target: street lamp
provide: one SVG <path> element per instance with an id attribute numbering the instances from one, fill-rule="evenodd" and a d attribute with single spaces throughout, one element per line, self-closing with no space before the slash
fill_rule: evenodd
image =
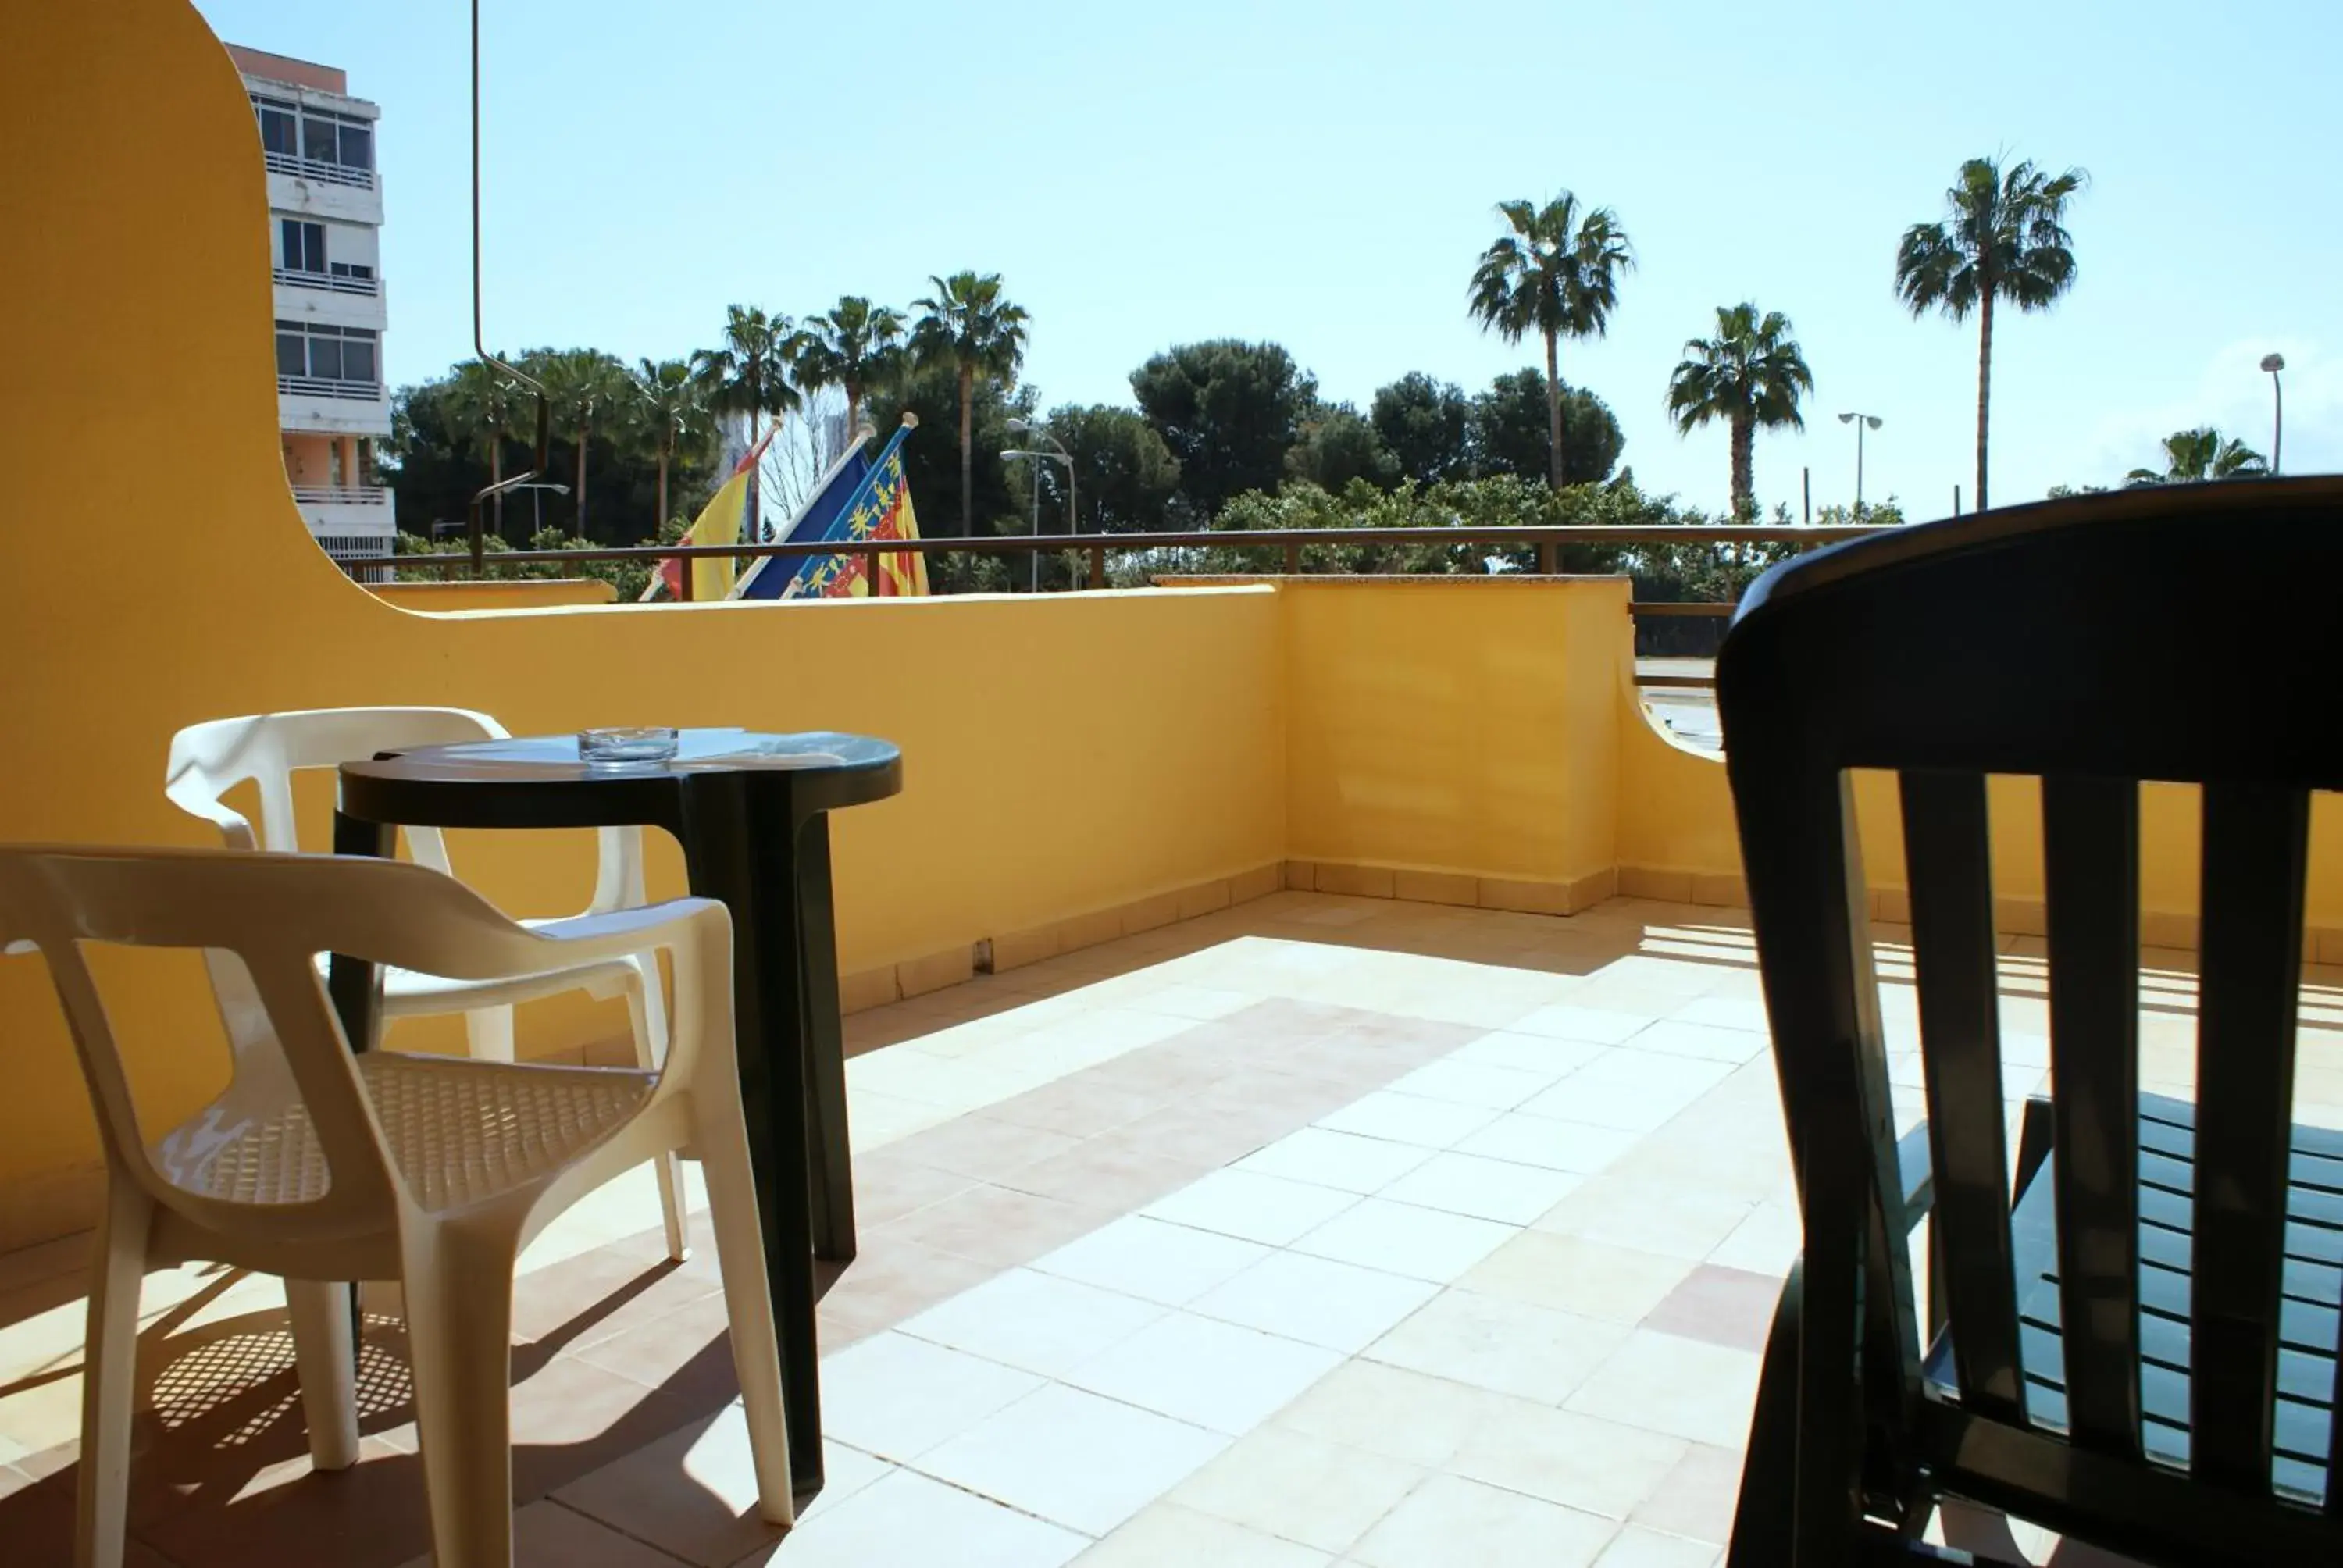
<path id="1" fill-rule="evenodd" d="M 1080 533 L 1079 509 L 1073 460 L 1071 453 L 1046 427 L 1037 426 L 1022 417 L 1012 417 L 1007 421 L 1006 428 L 1012 434 L 1031 434 L 1049 443 L 1051 451 L 1041 455 L 1061 462 L 1066 469 L 1069 487 L 1069 533 Z"/>
<path id="2" fill-rule="evenodd" d="M 1050 453 L 1025 449 L 1005 449 L 1000 454 L 1004 459 L 1016 458 L 1039 462 L 1050 459 L 1055 455 Z M 1033 477 L 1033 509 L 1032 536 L 1038 539 L 1040 529 L 1039 517 L 1041 502 L 1038 471 Z M 1035 548 L 1028 552 L 1031 569 L 1029 591 L 1038 592 L 1039 549 Z"/>
<path id="3" fill-rule="evenodd" d="M 2259 368 L 2272 377 L 2274 405 L 2273 446 L 2270 463 L 2270 471 L 2273 476 L 2279 474 L 2282 437 L 2282 387 L 2280 375 L 2286 365 L 2282 354 L 2273 352 L 2261 358 Z"/>
<path id="4" fill-rule="evenodd" d="M 532 482 L 511 487 L 516 490 L 532 491 L 533 515 L 533 534 L 542 532 L 541 498 L 543 492 L 549 490 L 564 496 L 571 493 L 568 485 L 557 482 Z"/>
<path id="5" fill-rule="evenodd" d="M 1858 438 L 1857 465 L 1854 517 L 1860 522 L 1863 509 L 1864 457 L 1864 433 L 1866 424 L 1871 430 L 1879 429 L 1884 422 L 1879 417 L 1855 412 L 1843 412 L 1836 416 L 1842 424 L 1855 424 Z"/>

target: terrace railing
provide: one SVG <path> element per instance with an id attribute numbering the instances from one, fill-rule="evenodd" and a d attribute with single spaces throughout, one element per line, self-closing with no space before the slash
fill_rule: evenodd
<path id="1" fill-rule="evenodd" d="M 272 151 L 265 153 L 266 166 L 269 172 L 367 190 L 376 189 L 377 176 L 374 170 Z"/>
<path id="2" fill-rule="evenodd" d="M 489 568 L 630 562 L 651 567 L 667 560 L 850 555 L 867 558 L 916 554 L 926 557 L 959 552 L 992 555 L 1071 554 L 1087 558 L 1088 588 L 1107 588 L 1109 557 L 1192 551 L 1237 554 L 1240 564 L 1186 567 L 1169 562 L 1161 576 L 1306 575 L 1305 552 L 1320 547 L 1383 548 L 1405 545 L 1464 545 L 1534 552 L 1536 575 L 1558 575 L 1564 550 L 1575 547 L 1635 549 L 1686 547 L 1789 546 L 1802 551 L 1886 530 L 1875 525 L 1662 526 L 1658 527 L 1582 526 L 1181 531 L 930 538 L 914 540 L 742 543 L 714 546 L 662 545 L 586 549 L 485 551 L 485 538 L 476 528 L 469 552 L 399 556 L 399 570 L 482 575 Z M 1636 618 L 1726 618 L 1735 608 L 1733 601 L 1644 601 L 1630 605 Z M 1654 674 L 1637 678 L 1645 686 L 1707 687 L 1714 682 L 1707 675 Z M 1261 568 L 1243 563 L 1261 555 L 1275 559 L 1276 568 Z M 689 599 L 691 573 L 679 573 Z"/>

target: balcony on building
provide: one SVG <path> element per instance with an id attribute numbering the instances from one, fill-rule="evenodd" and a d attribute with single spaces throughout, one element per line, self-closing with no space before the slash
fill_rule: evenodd
<path id="1" fill-rule="evenodd" d="M 236 52 L 259 128 L 267 176 L 269 205 L 273 210 L 376 226 L 384 220 L 380 183 L 375 159 L 374 129 L 379 111 L 372 103 L 349 96 L 342 71 L 239 48 Z"/>

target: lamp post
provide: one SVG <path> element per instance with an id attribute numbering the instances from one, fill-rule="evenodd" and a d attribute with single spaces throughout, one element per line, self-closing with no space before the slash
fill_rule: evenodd
<path id="1" fill-rule="evenodd" d="M 1073 460 L 1071 453 L 1051 431 L 1022 417 L 1013 417 L 1007 421 L 1006 428 L 1012 434 L 1031 434 L 1048 443 L 1052 451 L 1040 455 L 1052 457 L 1063 465 L 1067 472 L 1069 489 L 1069 534 L 1080 534 L 1078 498 Z"/>
<path id="2" fill-rule="evenodd" d="M 535 482 L 515 486 L 513 489 L 532 491 L 533 517 L 533 534 L 542 532 L 541 499 L 543 492 L 549 490 L 564 496 L 569 494 L 570 487 L 566 484 L 556 482 Z"/>
<path id="3" fill-rule="evenodd" d="M 2259 368 L 2272 377 L 2274 401 L 2273 446 L 2270 462 L 2270 473 L 2275 477 L 2281 471 L 2282 429 L 2282 387 L 2280 375 L 2286 365 L 2281 354 L 2273 352 L 2261 358 Z"/>
<path id="4" fill-rule="evenodd" d="M 1020 458 L 1038 463 L 1049 457 L 1051 454 L 1024 449 L 1004 449 L 1001 455 L 1003 458 Z M 1033 518 L 1031 531 L 1033 537 L 1038 539 L 1041 499 L 1038 470 L 1033 475 Z M 1029 591 L 1038 592 L 1039 551 L 1037 548 L 1029 551 L 1030 573 Z"/>
<path id="5" fill-rule="evenodd" d="M 1842 424 L 1854 423 L 1857 436 L 1857 464 L 1854 518 L 1860 522 L 1863 510 L 1864 460 L 1864 434 L 1865 426 L 1874 430 L 1879 429 L 1884 422 L 1879 417 L 1855 412 L 1842 412 L 1837 417 Z"/>

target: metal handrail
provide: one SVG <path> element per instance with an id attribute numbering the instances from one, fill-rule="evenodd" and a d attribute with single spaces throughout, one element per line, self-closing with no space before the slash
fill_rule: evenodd
<path id="1" fill-rule="evenodd" d="M 271 151 L 265 154 L 266 167 L 271 172 L 371 191 L 377 187 L 377 175 L 373 169 L 362 169 L 299 156 Z"/>
<path id="2" fill-rule="evenodd" d="M 370 401 L 382 401 L 387 395 L 381 382 L 361 383 L 317 377 L 278 375 L 277 388 L 280 393 L 317 396 Z"/>
<path id="3" fill-rule="evenodd" d="M 285 286 L 375 297 L 381 293 L 381 279 L 377 276 L 361 277 L 319 273 L 278 266 L 272 269 L 273 281 Z"/>
<path id="4" fill-rule="evenodd" d="M 305 486 L 294 485 L 291 492 L 297 502 L 316 505 L 351 505 L 388 507 L 392 492 L 386 487 Z"/>

